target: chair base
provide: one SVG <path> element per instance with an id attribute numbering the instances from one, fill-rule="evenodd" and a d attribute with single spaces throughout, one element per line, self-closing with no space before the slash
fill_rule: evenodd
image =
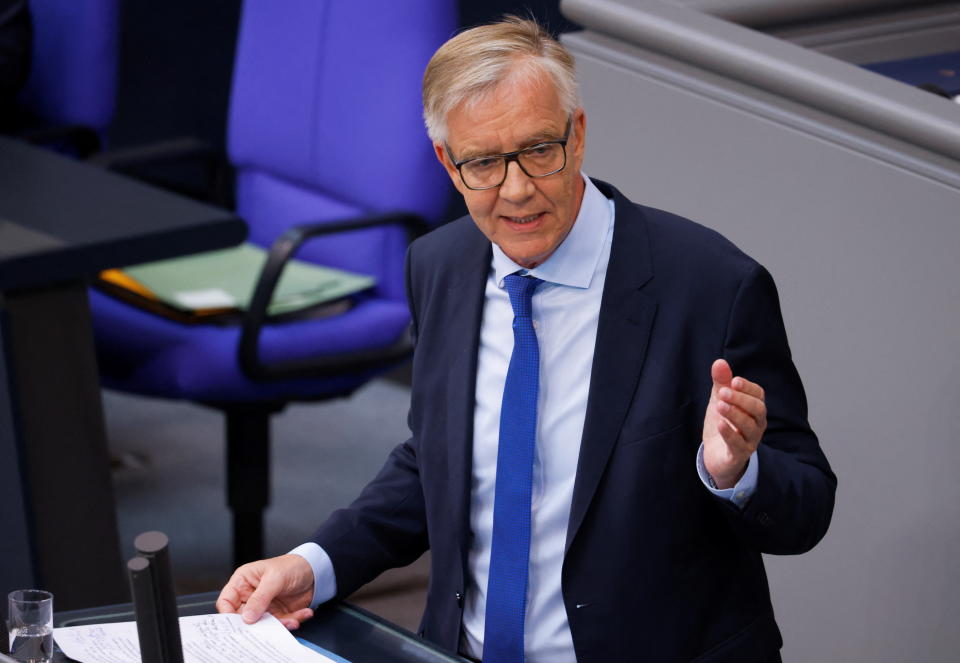
<path id="1" fill-rule="evenodd" d="M 285 404 L 251 404 L 242 406 L 236 405 L 218 408 L 224 411 L 226 419 L 227 502 L 233 513 L 233 549 L 235 566 L 262 558 L 264 553 L 263 536 L 263 511 L 269 505 L 270 491 L 270 417 L 283 409 Z"/>
<path id="2" fill-rule="evenodd" d="M 263 512 L 243 512 L 233 511 L 233 556 L 235 568 L 245 563 L 260 559 L 264 557 L 263 544 L 264 539 L 263 524 Z"/>

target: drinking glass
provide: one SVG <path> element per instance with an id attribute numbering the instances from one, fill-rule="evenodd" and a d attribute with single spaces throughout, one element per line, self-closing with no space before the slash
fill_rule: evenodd
<path id="1" fill-rule="evenodd" d="M 10 656 L 17 661 L 25 663 L 50 663 L 53 651 L 53 595 L 47 591 L 32 589 L 11 591 L 8 598 L 8 623 Z"/>

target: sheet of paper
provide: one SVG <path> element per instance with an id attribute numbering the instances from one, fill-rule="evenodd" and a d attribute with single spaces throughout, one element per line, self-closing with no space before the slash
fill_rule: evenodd
<path id="1" fill-rule="evenodd" d="M 228 308 L 235 307 L 237 303 L 236 299 L 228 292 L 221 288 L 208 288 L 202 289 L 176 292 L 173 296 L 176 302 L 186 308 L 191 309 L 220 308 Z"/>
<path id="2" fill-rule="evenodd" d="M 293 635 L 273 616 L 265 615 L 257 624 L 245 625 L 238 614 L 211 614 L 199 616 L 183 617 L 179 619 L 185 663 L 335 663 L 332 659 L 297 642 Z M 115 623 L 55 628 L 54 637 L 58 646 L 68 657 L 82 663 L 140 663 L 139 645 L 135 621 Z"/>

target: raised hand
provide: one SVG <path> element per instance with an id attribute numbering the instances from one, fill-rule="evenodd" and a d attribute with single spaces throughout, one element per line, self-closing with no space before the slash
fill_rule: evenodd
<path id="1" fill-rule="evenodd" d="M 269 559 L 256 561 L 239 567 L 222 590 L 216 604 L 217 611 L 221 613 L 240 613 L 245 623 L 255 623 L 266 612 L 271 613 L 290 630 L 298 628 L 302 622 L 313 616 L 313 612 L 309 607 L 314 591 L 314 581 L 313 570 L 302 556 L 289 554 Z"/>
<path id="2" fill-rule="evenodd" d="M 742 476 L 752 453 L 757 449 L 767 425 L 763 388 L 741 377 L 734 377 L 729 365 L 724 359 L 718 359 L 711 366 L 711 375 L 713 382 L 710 399 L 705 414 L 703 434 L 705 467 L 719 489 L 732 488 Z"/>

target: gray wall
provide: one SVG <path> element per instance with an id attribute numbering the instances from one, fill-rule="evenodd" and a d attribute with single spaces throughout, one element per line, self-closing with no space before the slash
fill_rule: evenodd
<path id="1" fill-rule="evenodd" d="M 960 657 L 960 631 L 952 623 L 960 601 L 960 407 L 960 162 L 722 76 L 589 31 L 563 38 L 577 57 L 588 120 L 587 172 L 612 182 L 637 201 L 686 215 L 722 232 L 769 268 L 778 284 L 795 360 L 808 391 L 811 421 L 839 478 L 836 512 L 830 533 L 814 551 L 799 557 L 766 557 L 774 604 L 785 637 L 784 661 L 947 661 Z M 960 123 L 960 109 L 944 99 L 940 112 Z M 907 101 L 923 93 L 907 90 Z"/>

